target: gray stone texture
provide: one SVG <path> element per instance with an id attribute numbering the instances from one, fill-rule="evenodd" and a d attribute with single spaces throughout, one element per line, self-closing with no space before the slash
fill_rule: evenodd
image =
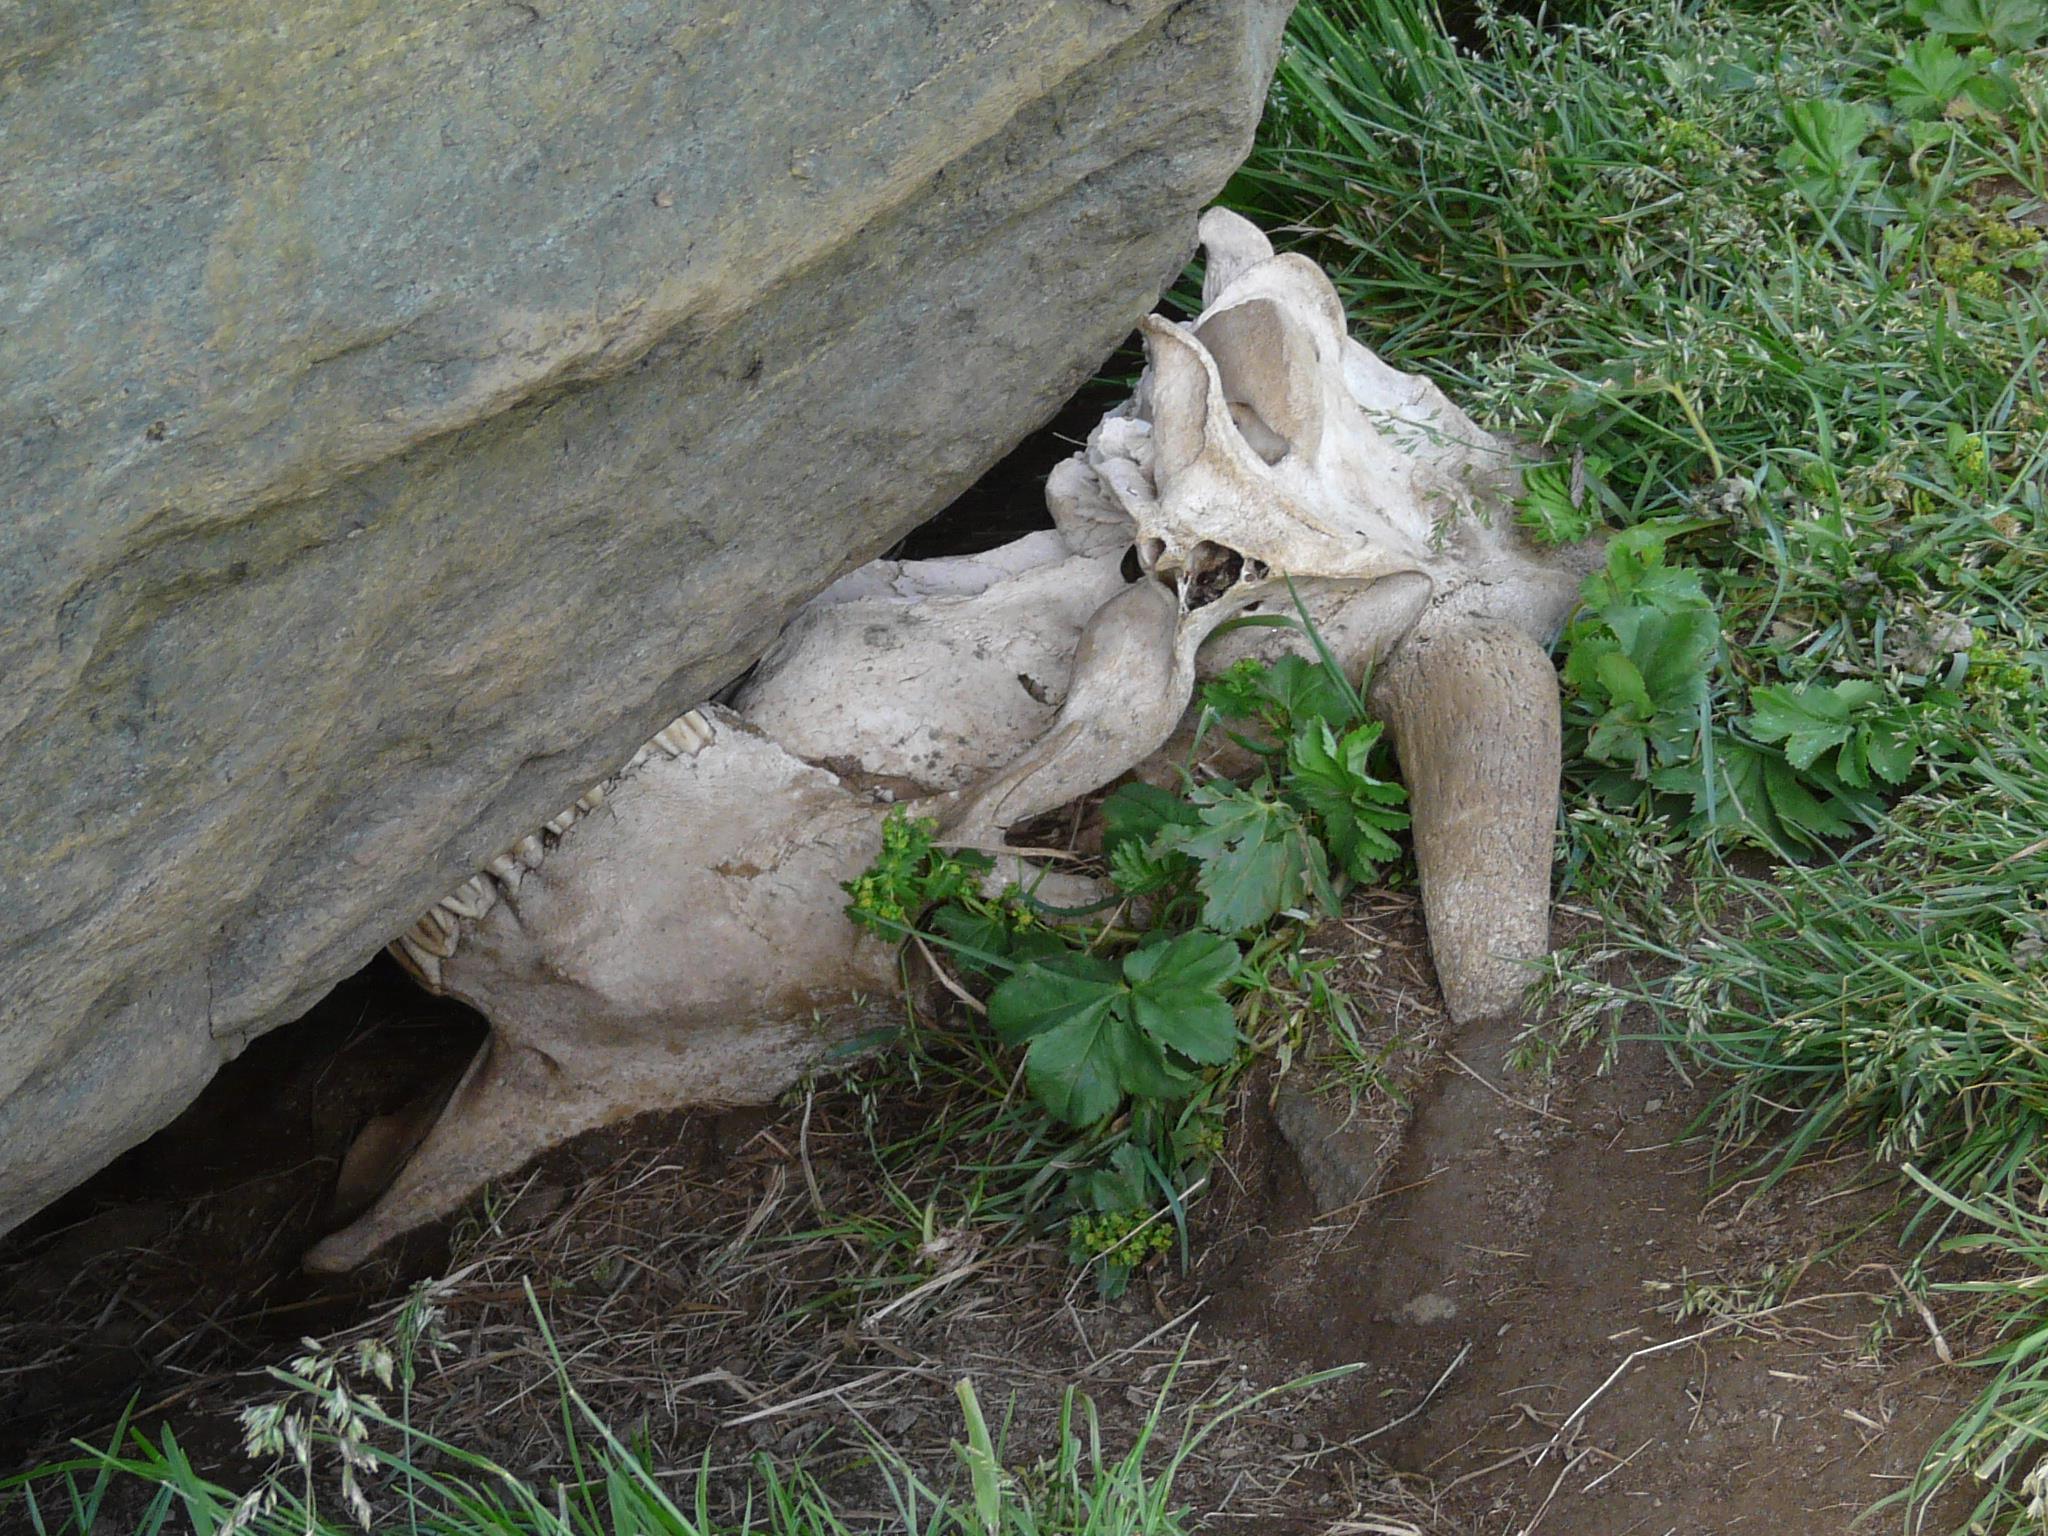
<path id="1" fill-rule="evenodd" d="M 652 731 L 741 671 L 799 601 L 936 511 L 1060 404 L 1149 306 L 1192 247 L 1194 215 L 1246 152 L 1288 0 L 882 0 L 842 5 L 345 0 L 35 0 L 0 9 L 0 970 L 0 1231 L 168 1121 L 252 1036 L 291 1018 L 471 871 L 618 765 Z"/>

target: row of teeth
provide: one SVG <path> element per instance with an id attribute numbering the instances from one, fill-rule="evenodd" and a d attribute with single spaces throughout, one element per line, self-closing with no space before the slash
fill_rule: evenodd
<path id="1" fill-rule="evenodd" d="M 600 808 L 614 789 L 657 754 L 669 760 L 694 755 L 714 740 L 713 726 L 695 709 L 676 719 L 641 747 L 618 772 L 583 794 L 574 804 L 548 821 L 539 833 L 531 834 L 489 861 L 485 868 L 435 904 L 389 946 L 392 955 L 429 989 L 440 989 L 442 963 L 453 956 L 459 944 L 462 920 L 481 920 L 504 898 L 513 897 L 526 874 L 540 868 L 547 854 L 579 820 Z"/>

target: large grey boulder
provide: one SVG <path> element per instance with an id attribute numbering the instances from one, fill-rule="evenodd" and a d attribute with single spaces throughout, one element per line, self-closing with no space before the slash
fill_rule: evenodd
<path id="1" fill-rule="evenodd" d="M 251 1037 L 294 1016 L 481 862 L 613 769 L 658 727 L 738 673 L 803 599 L 941 507 L 1068 396 L 1151 303 L 1191 248 L 1195 218 L 1249 145 L 1288 0 L 877 0 L 840 6 L 586 0 L 457 7 L 372 0 L 32 0 L 0 11 L 0 1015 L 0 1231 L 162 1125 Z"/>

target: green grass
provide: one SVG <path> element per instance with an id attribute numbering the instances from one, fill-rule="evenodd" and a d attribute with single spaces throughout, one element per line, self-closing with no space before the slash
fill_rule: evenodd
<path id="1" fill-rule="evenodd" d="M 1317 1384 L 1344 1372 L 1325 1372 L 1245 1397 L 1227 1408 L 1167 1412 L 1178 1369 L 1170 1370 L 1125 1450 L 1109 1449 L 1092 1401 L 1070 1388 L 1062 1397 L 1049 1453 L 1025 1464 L 1008 1457 L 1002 1431 L 992 1432 L 971 1380 L 954 1384 L 962 1423 L 957 1478 L 938 1488 L 879 1440 L 871 1441 L 867 1466 L 880 1506 L 858 1513 L 804 1470 L 758 1456 L 738 1511 L 730 1487 L 714 1487 L 708 1450 L 695 1469 L 662 1466 L 647 1443 L 628 1444 L 583 1400 L 554 1354 L 573 1476 L 547 1486 L 414 1426 L 405 1414 L 387 1412 L 373 1388 L 391 1389 L 411 1370 L 409 1353 L 395 1341 L 364 1343 L 348 1354 L 308 1354 L 272 1374 L 282 1392 L 242 1412 L 248 1453 L 261 1467 L 246 1487 L 226 1488 L 201 1473 L 168 1426 L 153 1437 L 123 1424 L 110 1446 L 0 1482 L 0 1512 L 40 1536 L 151 1536 L 188 1529 L 200 1536 L 351 1536 L 358 1531 L 423 1533 L 427 1536 L 847 1536 L 871 1530 L 922 1536 L 1176 1536 L 1196 1528 L 1174 1494 L 1176 1475 L 1214 1431 L 1280 1393 Z M 530 1285 L 527 1303 L 542 1317 Z"/>
<path id="2" fill-rule="evenodd" d="M 2048 1101 L 2048 748 L 2041 704 L 2048 675 L 2048 406 L 2041 380 L 2048 321 L 2048 10 L 2028 0 L 1575 3 L 1539 21 L 1488 12 L 1460 45 L 1419 0 L 1310 0 L 1297 11 L 1258 148 L 1226 199 L 1332 270 L 1358 335 L 1398 366 L 1426 371 L 1485 419 L 1585 466 L 1602 516 L 1636 546 L 1561 642 L 1567 725 L 1566 894 L 1610 919 L 1597 944 L 1634 952 L 1657 981 L 1616 987 L 1564 962 L 1567 1030 L 1647 1001 L 1661 1040 L 1722 1072 L 1721 1131 L 1772 1169 L 1848 1136 L 1900 1171 L 1916 1242 L 1971 1249 L 1977 1263 L 1951 1291 L 2004 1341 L 1981 1360 L 1993 1384 L 1933 1454 L 1909 1503 L 1958 1474 L 1986 1480 L 1975 1529 L 2040 1529 L 2048 1434 L 2048 1224 L 2040 1148 Z"/>
<path id="3" fill-rule="evenodd" d="M 1230 196 L 1331 268 L 1360 334 L 1400 366 L 1425 369 L 1497 424 L 1603 467 L 1594 486 L 1612 522 L 1658 530 L 1674 563 L 1698 568 L 1723 641 L 1704 713 L 1686 699 L 1659 783 L 1629 792 L 1626 758 L 1590 732 L 1599 708 L 1580 711 L 1581 777 L 1640 812 L 1748 822 L 1759 841 L 1782 841 L 1773 814 L 1797 811 L 1802 787 L 1854 821 L 1870 821 L 1869 805 L 1809 770 L 1752 785 L 1784 752 L 1756 729 L 1753 690 L 1877 678 L 1898 704 L 1918 704 L 1912 642 L 1962 617 L 1983 623 L 1982 661 L 2026 671 L 2015 692 L 2038 683 L 2042 431 L 2040 241 L 1996 210 L 2040 193 L 2044 90 L 2037 67 L 2000 61 L 2013 99 L 2003 116 L 1967 131 L 1897 115 L 1882 92 L 1907 35 L 1843 5 L 1615 7 L 1586 29 L 1500 20 L 1484 59 L 1457 49 L 1412 1 L 1311 5 L 1299 11 L 1260 148 Z M 1794 125 L 1818 105 L 1869 123 L 1862 168 L 1828 181 L 1795 155 Z M 1951 708 L 1914 743 L 1922 759 L 1968 752 L 1997 721 Z"/>

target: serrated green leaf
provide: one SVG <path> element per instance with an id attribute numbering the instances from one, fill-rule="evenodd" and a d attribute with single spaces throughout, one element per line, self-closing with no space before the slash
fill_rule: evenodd
<path id="1" fill-rule="evenodd" d="M 1916 117 L 1939 117 L 1978 75 L 1977 65 L 1956 52 L 1943 35 L 1930 35 L 1914 41 L 1903 52 L 1899 64 L 1885 73 L 1886 92 L 1901 111 Z"/>
<path id="2" fill-rule="evenodd" d="M 1617 711 L 1612 711 L 1596 722 L 1588 733 L 1586 751 L 1597 762 L 1633 765 L 1634 777 L 1641 777 L 1647 763 L 1648 736 L 1638 721 Z"/>
<path id="3" fill-rule="evenodd" d="M 1033 1042 L 1025 1057 L 1025 1077 L 1034 1095 L 1052 1116 L 1072 1125 L 1092 1125 L 1115 1111 L 1125 1099 L 1124 1080 L 1132 1072 L 1136 1046 L 1149 1044 L 1117 1010 L 1105 1003 L 1101 1007 L 1084 1010 L 1044 1031 Z"/>
<path id="4" fill-rule="evenodd" d="M 1764 750 L 1722 735 L 1715 742 L 1715 772 L 1711 787 L 1704 773 L 1697 774 L 1693 808 L 1695 815 L 1718 827 L 1734 827 L 1748 823 L 1758 828 L 1769 842 L 1777 837 L 1777 819 L 1764 784 L 1764 769 L 1768 754 Z"/>
<path id="5" fill-rule="evenodd" d="M 1289 652 L 1273 662 L 1269 670 L 1267 692 L 1284 716 L 1277 723 L 1281 729 L 1289 729 L 1302 722 L 1314 719 L 1328 721 L 1341 727 L 1351 722 L 1352 715 L 1351 702 L 1338 682 L 1319 664 Z"/>
<path id="6" fill-rule="evenodd" d="M 1614 627 L 1627 622 L 1631 611 L 1645 609 L 1670 612 L 1709 606 L 1698 570 L 1665 564 L 1662 543 L 1652 543 L 1638 550 L 1617 539 L 1611 542 L 1606 566 L 1587 580 L 1583 595 L 1588 606 Z"/>
<path id="7" fill-rule="evenodd" d="M 1242 963 L 1242 950 L 1233 940 L 1211 932 L 1189 932 L 1149 944 L 1126 955 L 1122 963 L 1123 975 L 1134 990 L 1170 988 L 1181 989 L 1191 988 L 1213 993 L 1231 978 Z"/>
<path id="8" fill-rule="evenodd" d="M 1718 616 L 1703 594 L 1699 572 L 1665 565 L 1661 531 L 1636 528 L 1611 540 L 1605 569 L 1587 580 L 1583 592 L 1590 610 L 1569 631 L 1562 677 L 1569 691 L 1569 719 L 1575 731 L 1584 731 L 1584 753 L 1595 761 L 1631 769 L 1638 780 L 1646 779 L 1656 767 L 1669 767 L 1692 756 L 1720 637 Z"/>
<path id="9" fill-rule="evenodd" d="M 1321 718 L 1342 728 L 1355 720 L 1354 698 L 1344 683 L 1320 663 L 1290 652 L 1269 663 L 1254 660 L 1238 661 L 1220 677 L 1203 687 L 1203 705 L 1222 719 L 1254 720 L 1274 736 L 1284 738 L 1302 722 Z M 1243 743 L 1257 750 L 1271 750 L 1250 742 Z"/>
<path id="10" fill-rule="evenodd" d="M 1262 926 L 1281 911 L 1318 902 L 1334 910 L 1334 896 L 1329 889 L 1326 856 L 1293 807 L 1266 797 L 1268 788 L 1262 779 L 1254 789 L 1227 784 L 1204 785 L 1192 793 L 1201 824 L 1196 828 L 1168 827 L 1155 840 L 1154 852 L 1179 851 L 1198 861 L 1197 885 L 1204 897 L 1202 924 L 1218 932 L 1235 933 Z"/>
<path id="11" fill-rule="evenodd" d="M 1094 954 L 1065 952 L 1027 963 L 995 989 L 988 1002 L 989 1024 L 1005 1043 L 1025 1046 L 1025 1080 L 1051 1115 L 1074 1125 L 1093 1124 L 1112 1112 L 1130 1095 L 1166 1099 L 1186 1096 L 1198 1082 L 1177 1058 L 1206 1062 L 1228 1061 L 1238 1045 L 1233 1011 L 1222 991 L 1242 963 L 1238 946 L 1216 935 L 1194 933 L 1144 946 L 1125 958 L 1121 970 Z"/>
<path id="12" fill-rule="evenodd" d="M 1626 635 L 1618 626 L 1616 632 L 1638 669 L 1646 689 L 1659 714 L 1693 714 L 1706 695 L 1710 665 L 1719 642 L 1719 619 L 1710 607 L 1701 606 L 1655 611 L 1642 615 Z"/>
<path id="13" fill-rule="evenodd" d="M 1265 682 L 1266 664 L 1259 659 L 1247 657 L 1240 660 L 1202 686 L 1200 696 L 1203 707 L 1224 719 L 1259 719 L 1262 704 L 1266 701 Z"/>
<path id="14" fill-rule="evenodd" d="M 1102 803 L 1105 850 L 1112 852 L 1125 843 L 1149 844 L 1162 828 L 1175 825 L 1193 826 L 1198 819 L 1195 808 L 1182 798 L 1160 787 L 1142 782 L 1134 782 L 1117 787 Z"/>
<path id="15" fill-rule="evenodd" d="M 1125 1141 L 1111 1152 L 1108 1168 L 1091 1170 L 1080 1182 L 1089 1204 L 1098 1211 L 1115 1212 L 1128 1210 L 1149 1212 L 1153 1202 L 1153 1182 L 1136 1147 Z"/>
<path id="16" fill-rule="evenodd" d="M 1109 848 L 1108 861 L 1111 881 L 1118 891 L 1127 895 L 1148 895 L 1162 890 L 1175 883 L 1178 870 L 1187 867 L 1187 861 L 1175 855 L 1154 856 L 1146 845 L 1132 841 L 1123 841 Z"/>
<path id="17" fill-rule="evenodd" d="M 1837 751 L 1833 766 L 1836 774 L 1846 784 L 1859 789 L 1868 789 L 1870 782 L 1868 764 L 1865 750 L 1866 728 L 1853 732 Z"/>
<path id="18" fill-rule="evenodd" d="M 1911 774 L 1916 755 L 1916 744 L 1910 731 L 1900 727 L 1885 725 L 1866 728 L 1860 738 L 1861 747 L 1871 769 L 1893 785 L 1903 784 Z"/>
<path id="19" fill-rule="evenodd" d="M 1124 1094 L 1153 1099 L 1185 1098 L 1199 1084 L 1196 1076 L 1175 1061 L 1158 1040 L 1136 1023 L 1134 997 L 1116 1011 L 1117 1028 L 1105 1040 L 1118 1086 Z"/>
<path id="20" fill-rule="evenodd" d="M 1872 826 L 1881 818 L 1881 803 L 1873 796 L 1848 785 L 1822 765 L 1803 772 L 1792 767 L 1779 749 L 1717 731 L 1714 742 L 1715 774 L 1711 798 L 1702 775 L 1686 785 L 1660 783 L 1660 787 L 1682 788 L 1693 796 L 1693 812 L 1702 824 L 1746 833 L 1774 851 L 1817 846 L 1823 839 L 1849 835 L 1858 823 Z"/>
<path id="21" fill-rule="evenodd" d="M 1058 1026 L 1111 1009 L 1125 989 L 1113 965 L 1093 954 L 1069 953 L 1037 959 L 1023 966 L 996 988 L 988 1000 L 988 1018 L 992 1029 L 1008 1045 L 1021 1045 Z"/>
<path id="22" fill-rule="evenodd" d="M 1399 857 L 1399 847 L 1389 834 L 1409 826 L 1408 813 L 1394 808 L 1407 800 L 1403 786 L 1379 778 L 1370 771 L 1371 754 L 1383 731 L 1379 722 L 1367 722 L 1338 737 L 1323 720 L 1299 726 L 1290 741 L 1287 760 L 1289 796 L 1316 817 L 1331 854 L 1354 880 L 1371 880 L 1378 867 Z"/>
<path id="23" fill-rule="evenodd" d="M 1531 465 L 1523 471 L 1523 494 L 1516 502 L 1516 521 L 1541 544 L 1558 545 L 1584 540 L 1598 524 L 1598 500 L 1587 482 L 1597 480 L 1610 464 L 1605 460 L 1588 454 L 1575 464 L 1565 460 Z"/>
<path id="24" fill-rule="evenodd" d="M 1221 987 L 1235 975 L 1243 957 L 1236 943 L 1213 933 L 1189 933 L 1135 950 L 1122 964 L 1130 989 L 1132 1018 L 1155 1041 L 1195 1061 L 1212 1064 L 1229 1060 L 1239 1044 L 1234 1011 L 1222 994 Z"/>
<path id="25" fill-rule="evenodd" d="M 1120 787 L 1103 801 L 1104 831 L 1103 843 L 1114 885 L 1125 894 L 1148 894 L 1163 890 L 1194 872 L 1193 863 L 1178 852 L 1155 850 L 1152 843 L 1166 827 L 1198 825 L 1197 809 L 1182 798 L 1151 784 L 1133 783 Z"/>
<path id="26" fill-rule="evenodd" d="M 1887 696 L 1882 685 L 1866 679 L 1846 679 L 1829 686 L 1815 684 L 1759 686 L 1751 691 L 1751 712 L 1744 724 L 1749 735 L 1760 742 L 1780 744 L 1790 769 L 1813 775 L 1823 796 L 1838 789 L 1869 790 L 1872 771 L 1892 784 L 1902 783 L 1910 774 L 1915 752 L 1911 729 L 1888 715 Z M 1825 782 L 1828 771 L 1840 786 Z"/>
<path id="27" fill-rule="evenodd" d="M 1876 123 L 1869 109 L 1860 103 L 1824 97 L 1787 102 L 1784 109 L 1784 122 L 1793 140 L 1779 156 L 1779 168 L 1790 171 L 1806 170 L 1830 182 L 1840 182 L 1852 175 L 1859 163 L 1868 159 L 1859 154 L 1860 147 Z"/>
<path id="28" fill-rule="evenodd" d="M 1753 689 L 1747 727 L 1753 737 L 1767 743 L 1782 743 L 1786 759 L 1795 769 L 1808 769 L 1823 754 L 1845 743 L 1853 732 L 1850 703 L 1831 689 L 1815 686 L 1770 685 Z"/>
<path id="29" fill-rule="evenodd" d="M 1908 0 L 1908 13 L 1932 34 L 1969 41 L 1983 42 L 2002 51 L 2020 51 L 2031 47 L 2048 33 L 2048 14 L 2037 0 Z"/>
<path id="30" fill-rule="evenodd" d="M 1642 721 L 1648 721 L 1656 711 L 1642 671 L 1628 655 L 1618 649 L 1597 656 L 1594 676 L 1613 704 Z"/>
<path id="31" fill-rule="evenodd" d="M 1619 650 L 1619 642 L 1605 626 L 1586 625 L 1579 628 L 1570 636 L 1565 662 L 1561 670 L 1562 679 L 1570 687 L 1580 690 L 1600 687 L 1599 669 L 1602 657 Z"/>
<path id="32" fill-rule="evenodd" d="M 1093 1124 L 1114 1111 L 1130 1093 L 1167 1098 L 1187 1093 L 1195 1079 L 1168 1059 L 1160 1045 L 1133 1021 L 1131 989 L 1108 962 L 1093 955 L 1068 953 L 1026 965 L 997 988 L 988 1001 L 989 1022 L 999 1037 L 1011 1044 L 1027 1044 L 1024 1073 L 1029 1087 L 1050 1114 L 1073 1125 Z"/>
<path id="33" fill-rule="evenodd" d="M 1811 845 L 1822 839 L 1846 836 L 1854 829 L 1832 802 L 1824 802 L 1815 795 L 1787 761 L 1771 758 L 1763 764 L 1763 781 L 1773 811 L 1783 831 L 1796 841 Z"/>

